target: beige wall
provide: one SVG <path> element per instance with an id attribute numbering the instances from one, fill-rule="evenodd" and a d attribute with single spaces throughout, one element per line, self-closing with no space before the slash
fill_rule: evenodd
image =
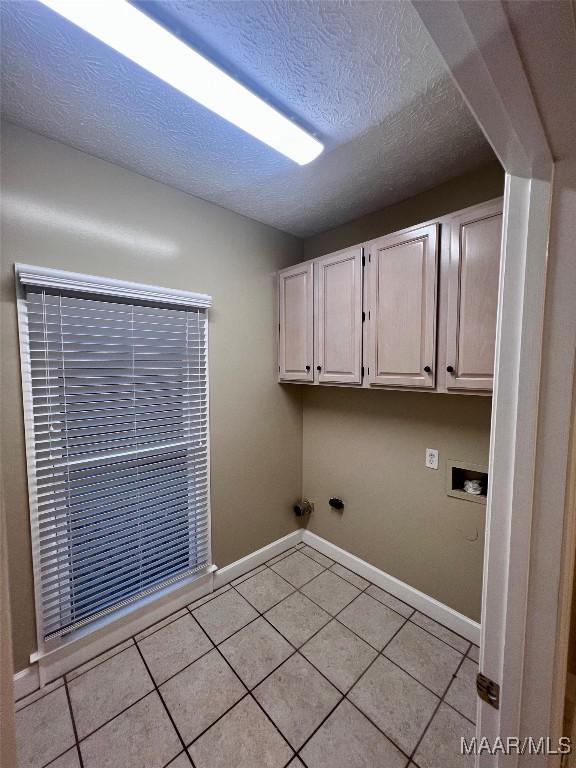
<path id="1" fill-rule="evenodd" d="M 451 213 L 465 207 L 486 201 L 502 195 L 504 187 L 504 177 L 502 167 L 495 161 L 493 163 L 437 186 L 423 193 L 310 238 L 304 242 L 304 254 L 306 259 L 311 259 L 324 254 L 369 240 L 430 219 Z"/>
<path id="2" fill-rule="evenodd" d="M 446 496 L 446 459 L 458 459 L 484 464 L 488 461 L 491 397 L 308 387 L 303 392 L 304 420 L 303 445 L 303 493 L 316 503 L 309 529 L 477 621 L 480 615 L 485 508 L 479 504 Z M 305 241 L 305 255 L 311 258 L 502 195 L 504 174 L 497 164 L 446 183 L 430 191 Z M 438 448 L 441 467 L 437 471 L 424 468 L 425 448 Z M 343 515 L 329 510 L 328 500 L 331 495 L 342 496 L 347 504 Z"/>
<path id="3" fill-rule="evenodd" d="M 295 529 L 291 505 L 301 488 L 301 389 L 277 386 L 275 341 L 276 315 L 275 271 L 302 259 L 300 240 L 125 170 L 13 126 L 3 126 L 3 178 L 5 213 L 2 232 L 2 433 L 12 601 L 15 669 L 25 668 L 35 647 L 33 593 L 13 271 L 15 261 L 84 272 L 213 294 L 214 307 L 210 314 L 211 442 L 213 541 L 215 561 L 220 567 Z"/>

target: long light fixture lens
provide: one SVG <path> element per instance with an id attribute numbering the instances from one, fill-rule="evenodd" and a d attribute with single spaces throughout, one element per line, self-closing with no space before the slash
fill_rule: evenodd
<path id="1" fill-rule="evenodd" d="M 40 0 L 43 4 L 184 94 L 302 166 L 315 159 L 323 150 L 323 144 L 298 126 L 125 0 Z"/>

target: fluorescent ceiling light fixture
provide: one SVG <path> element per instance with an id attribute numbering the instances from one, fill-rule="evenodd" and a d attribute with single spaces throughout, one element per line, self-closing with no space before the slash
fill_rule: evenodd
<path id="1" fill-rule="evenodd" d="M 43 4 L 184 94 L 302 166 L 315 159 L 323 150 L 323 144 L 301 128 L 125 0 L 40 0 Z"/>

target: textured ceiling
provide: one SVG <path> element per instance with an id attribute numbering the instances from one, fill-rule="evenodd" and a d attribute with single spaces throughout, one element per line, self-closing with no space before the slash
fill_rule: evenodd
<path id="1" fill-rule="evenodd" d="M 324 154 L 307 166 L 299 167 L 180 94 L 33 0 L 0 2 L 2 30 L 2 112 L 7 119 L 102 158 L 300 236 L 308 236 L 410 196 L 488 161 L 493 155 L 444 68 L 410 3 L 399 0 L 386 2 L 326 0 L 168 0 L 139 2 L 145 10 L 318 136 L 327 145 Z"/>

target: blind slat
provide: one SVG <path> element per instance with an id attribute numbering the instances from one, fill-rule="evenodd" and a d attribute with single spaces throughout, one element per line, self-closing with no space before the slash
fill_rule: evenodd
<path id="1" fill-rule="evenodd" d="M 46 640 L 68 632 L 209 565 L 209 515 L 207 361 L 207 317 L 205 309 L 136 304 L 107 297 L 87 297 L 27 287 L 23 370 L 29 381 L 28 418 L 34 433 L 34 481 L 33 527 L 38 539 L 35 560 L 42 604 L 38 610 Z"/>

